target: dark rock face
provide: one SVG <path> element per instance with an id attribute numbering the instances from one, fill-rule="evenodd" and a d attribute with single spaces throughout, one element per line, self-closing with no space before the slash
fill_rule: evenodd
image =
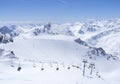
<path id="1" fill-rule="evenodd" d="M 95 55 L 96 56 L 104 56 L 107 60 L 114 59 L 112 60 L 116 60 L 120 59 L 116 56 L 110 55 L 112 54 L 107 54 L 104 49 L 100 47 L 101 48 L 90 47 L 90 51 L 88 53 L 89 58 L 92 59 L 96 59 Z"/>
<path id="2" fill-rule="evenodd" d="M 6 26 L 4 26 L 0 28 L 0 32 L 3 34 L 10 33 L 13 31 Z"/>
<path id="3" fill-rule="evenodd" d="M 50 30 L 51 28 L 51 24 L 49 23 L 45 25 L 44 26 L 45 31 L 46 30 Z"/>
<path id="4" fill-rule="evenodd" d="M 34 35 L 38 35 L 42 33 L 51 33 L 49 32 L 51 29 L 51 24 L 49 23 L 43 26 L 45 27 L 42 28 L 35 28 L 33 32 Z"/>
<path id="5" fill-rule="evenodd" d="M 13 42 L 13 37 L 8 34 L 1 34 L 0 32 L 0 43 L 6 43 Z"/>
<path id="6" fill-rule="evenodd" d="M 84 34 L 84 31 L 80 30 L 79 31 L 80 34 Z"/>
<path id="7" fill-rule="evenodd" d="M 75 42 L 81 45 L 86 46 L 90 49 L 89 50 L 87 53 L 87 56 L 91 59 L 95 60 L 97 55 L 98 56 L 100 57 L 103 56 L 108 60 L 112 58 L 114 60 L 120 59 L 116 56 L 114 56 L 110 54 L 107 54 L 103 48 L 99 47 L 99 48 L 88 46 L 86 42 L 81 40 L 80 38 L 76 39 L 75 38 Z"/>
<path id="8" fill-rule="evenodd" d="M 14 25 L 10 25 L 12 26 L 6 26 L 0 27 L 0 33 L 3 34 L 9 34 L 9 35 L 14 37 L 19 35 L 19 32 L 16 32 L 16 28 L 18 28 Z"/>
<path id="9" fill-rule="evenodd" d="M 99 56 L 101 55 L 104 56 L 106 55 L 106 52 L 102 49 L 104 48 L 99 47 L 101 48 L 97 48 L 94 47 L 90 48 L 91 55 L 92 54 Z"/>
<path id="10" fill-rule="evenodd" d="M 13 42 L 13 37 L 18 36 L 20 32 L 21 31 L 15 30 L 18 28 L 14 25 L 9 25 L 11 26 L 4 26 L 0 27 L 0 43 L 6 43 Z"/>
<path id="11" fill-rule="evenodd" d="M 41 33 L 42 32 L 40 28 L 36 28 L 33 32 L 33 34 L 37 35 Z"/>
<path id="12" fill-rule="evenodd" d="M 73 40 L 81 45 L 88 46 L 86 42 L 81 40 L 80 38 Z"/>

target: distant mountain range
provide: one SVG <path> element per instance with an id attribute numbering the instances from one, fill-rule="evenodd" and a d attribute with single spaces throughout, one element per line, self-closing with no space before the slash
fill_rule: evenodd
<path id="1" fill-rule="evenodd" d="M 5 43 L 10 42 L 10 39 L 11 39 L 16 36 L 21 35 L 26 36 L 30 36 L 47 35 L 62 35 L 71 36 L 76 38 L 80 38 L 85 41 L 90 45 L 94 47 L 100 47 L 104 48 L 106 52 L 113 54 L 118 56 L 118 55 L 120 48 L 118 47 L 120 42 L 118 37 L 120 30 L 120 19 L 115 19 L 111 20 L 95 20 L 84 22 L 69 23 L 59 24 L 50 23 L 44 24 L 35 23 L 21 24 L 1 24 L 0 27 L 0 42 L 3 43 L 1 42 Z M 3 36 L 4 37 L 8 39 L 9 39 L 8 41 L 2 41 Z M 116 40 L 114 43 L 115 38 Z M 112 46 L 109 46 L 110 45 Z"/>

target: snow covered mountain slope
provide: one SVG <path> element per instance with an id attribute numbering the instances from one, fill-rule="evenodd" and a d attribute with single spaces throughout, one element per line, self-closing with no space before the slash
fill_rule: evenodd
<path id="1" fill-rule="evenodd" d="M 118 39 L 120 28 L 119 30 L 120 24 L 120 20 L 111 20 L 107 21 L 92 21 L 85 23 L 78 23 L 56 24 L 50 24 L 52 23 L 44 24 L 22 24 L 13 26 L 9 25 L 0 26 L 1 34 L 3 36 L 7 36 L 8 34 L 12 37 L 14 41 L 9 43 L 9 39 L 5 45 L 3 42 L 3 37 L 2 38 L 1 36 L 2 41 L 0 45 L 0 48 L 5 50 L 0 52 L 0 67 L 4 67 L 0 70 L 0 82 L 3 84 L 7 84 L 8 82 L 12 82 L 12 84 L 16 84 L 18 82 L 24 84 L 28 83 L 31 84 L 35 83 L 37 84 L 41 83 L 46 84 L 59 84 L 110 84 L 119 84 L 120 80 L 120 73 L 119 75 L 120 67 L 119 69 L 120 62 L 117 56 L 119 56 L 118 51 L 119 53 L 119 39 Z M 17 71 L 17 67 L 22 67 L 21 72 Z M 85 76 L 83 76 L 83 73 L 84 67 L 85 65 Z M 13 51 L 11 56 L 11 51 Z M 86 65 L 83 64 L 86 62 Z"/>
<path id="2" fill-rule="evenodd" d="M 0 38 L 0 42 L 3 43 L 8 43 L 15 40 L 14 39 L 13 36 L 17 36 L 20 35 L 26 38 L 27 37 L 39 36 L 39 35 L 45 38 L 45 35 L 49 36 L 53 35 L 54 36 L 59 35 L 72 36 L 70 37 L 76 38 L 80 37 L 81 39 L 85 41 L 90 45 L 94 47 L 100 47 L 104 48 L 106 52 L 111 54 L 119 56 L 118 55 L 119 50 L 118 45 L 119 45 L 118 36 L 120 32 L 120 19 L 114 19 L 112 20 L 96 20 L 84 22 L 69 23 L 57 24 L 53 23 L 43 24 L 38 23 L 22 24 L 6 24 L 0 25 L 0 31 L 1 33 Z M 109 45 L 113 45 L 112 42 L 114 39 L 118 39 L 114 42 L 114 47 L 116 48 L 113 48 L 113 46 L 109 46 Z M 103 41 L 107 42 L 105 43 L 101 42 Z"/>
<path id="3" fill-rule="evenodd" d="M 108 57 L 111 57 L 112 59 L 112 55 L 107 54 L 102 48 L 96 48 L 88 46 L 87 43 L 86 43 L 80 39 L 76 39 L 76 41 L 73 37 L 57 35 L 56 36 L 52 36 L 43 35 L 43 37 L 42 36 L 38 36 L 34 37 L 34 36 L 30 38 L 30 37 L 27 38 L 19 36 L 15 38 L 15 42 L 14 43 L 2 44 L 1 43 L 0 47 L 6 50 L 10 50 L 14 51 L 14 52 L 16 56 L 16 57 L 24 59 L 34 60 L 51 61 L 58 61 L 62 62 L 66 61 L 67 62 L 71 62 L 71 64 L 73 60 L 74 63 L 74 61 L 79 63 L 81 58 L 82 60 L 84 56 L 87 55 L 88 57 L 91 56 L 95 55 L 97 59 L 97 56 L 100 56 L 104 58 L 108 59 Z M 69 58 L 72 59 L 72 60 L 67 59 Z M 44 36 L 46 37 L 45 39 Z"/>
<path id="4" fill-rule="evenodd" d="M 117 19 L 113 20 L 109 20 L 95 21 L 89 22 L 83 25 L 80 30 L 79 32 L 84 32 L 79 34 L 81 34 L 80 37 L 84 40 L 90 45 L 96 47 L 100 47 L 104 48 L 106 52 L 120 57 L 119 54 L 119 49 L 120 51 L 119 44 L 120 46 L 119 42 L 120 44 L 119 40 L 120 28 L 120 19 Z"/>
<path id="5" fill-rule="evenodd" d="M 87 48 L 83 46 L 82 50 L 81 48 L 80 50 L 80 45 L 77 44 L 73 41 L 62 40 L 42 39 L 33 38 L 29 39 L 20 39 L 15 41 L 17 42 L 6 44 L 2 44 L 4 45 L 0 47 L 3 48 L 7 50 L 13 50 L 15 53 L 17 57 L 25 59 L 46 61 L 62 61 L 60 62 L 67 61 L 72 61 L 70 60 L 69 59 L 69 58 L 76 62 L 79 62 L 80 57 L 83 56 L 84 56 L 85 52 L 86 52 Z M 76 50 L 77 49 L 79 50 Z M 83 51 L 80 51 L 81 50 Z"/>
<path id="6" fill-rule="evenodd" d="M 119 44 L 120 46 L 120 40 L 119 39 L 120 33 L 118 32 L 119 33 L 115 32 L 117 33 L 112 33 L 108 35 L 102 37 L 92 41 L 92 39 L 89 39 L 88 42 L 92 44 L 93 43 L 95 47 L 100 47 L 100 46 L 104 48 L 108 54 L 109 53 L 110 53 L 119 57 L 120 57 L 119 52 L 120 54 L 119 48 L 120 50 Z"/>
<path id="7" fill-rule="evenodd" d="M 97 83 L 99 80 L 99 84 L 110 84 L 109 80 L 112 79 L 107 76 L 112 72 L 117 69 L 118 71 L 117 67 L 119 64 L 120 63 L 116 60 L 111 59 L 107 60 L 106 55 L 101 54 L 102 50 L 98 50 L 94 48 L 90 48 L 90 47 L 83 44 L 81 42 L 77 43 L 77 41 L 74 41 L 75 39 L 68 36 L 62 36 L 58 35 L 54 36 L 50 36 L 44 35 L 47 37 L 45 38 L 41 36 L 30 37 L 26 38 L 21 36 L 19 38 L 19 36 L 13 39 L 16 40 L 12 43 L 5 44 L 1 44 L 0 47 L 5 49 L 6 50 L 10 50 L 14 51 L 16 57 L 20 59 L 14 59 L 6 61 L 4 59 L 0 59 L 1 64 L 0 66 L 6 66 L 0 71 L 2 74 L 0 77 L 2 83 L 5 84 L 8 82 L 13 82 L 13 84 L 17 83 L 15 82 L 20 82 L 24 84 L 29 83 L 33 84 L 33 82 L 37 84 L 41 82 L 45 84 L 49 83 L 48 82 L 48 80 L 50 84 L 76 84 L 76 83 L 79 84 L 83 83 L 84 84 L 90 84 Z M 83 77 L 83 65 L 84 67 L 83 59 L 88 61 L 87 65 L 86 63 L 86 68 L 85 77 Z M 91 69 L 90 67 L 91 63 L 95 64 L 95 69 L 93 69 L 92 74 L 91 76 L 90 73 Z M 17 70 L 16 70 L 19 65 L 23 68 L 22 69 L 19 74 Z M 89 58 L 90 53 L 93 56 L 95 56 L 94 59 Z M 110 69 L 111 64 L 115 65 L 113 69 Z M 114 80 L 111 82 L 116 82 L 118 83 L 119 81 Z M 15 67 L 11 67 L 8 65 L 11 65 Z M 41 71 L 42 69 L 43 68 L 46 70 Z M 22 75 L 24 75 L 24 78 L 22 78 Z M 37 78 L 35 78 L 31 77 L 33 76 Z M 55 79 L 57 77 L 59 78 L 57 78 L 55 82 Z M 5 70 L 5 71 L 2 70 L 6 69 Z M 103 65 L 105 66 L 100 66 Z M 58 72 L 57 70 L 58 67 Z M 108 73 L 105 72 L 107 71 Z M 7 73 L 6 75 L 4 74 Z M 16 79 L 11 79 L 14 78 Z M 3 81 L 6 80 L 8 81 Z"/>

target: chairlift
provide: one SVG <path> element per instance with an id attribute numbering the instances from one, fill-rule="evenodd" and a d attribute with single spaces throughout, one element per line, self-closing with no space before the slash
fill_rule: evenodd
<path id="1" fill-rule="evenodd" d="M 17 61 L 19 61 L 19 65 L 17 71 L 19 71 L 23 68 L 21 68 L 20 60 Z"/>
<path id="2" fill-rule="evenodd" d="M 66 68 L 69 69 L 70 69 L 70 67 Z"/>
<path id="3" fill-rule="evenodd" d="M 57 66 L 56 70 L 58 71 L 59 69 Z"/>
<path id="4" fill-rule="evenodd" d="M 19 66 L 17 70 L 18 71 L 20 71 L 22 68 Z"/>
<path id="5" fill-rule="evenodd" d="M 76 66 L 76 68 L 81 68 L 78 66 Z"/>
<path id="6" fill-rule="evenodd" d="M 44 63 L 42 63 L 41 71 L 45 70 L 44 69 L 43 66 L 44 68 Z"/>
<path id="7" fill-rule="evenodd" d="M 43 69 L 45 68 L 41 68 L 41 71 L 45 70 Z"/>

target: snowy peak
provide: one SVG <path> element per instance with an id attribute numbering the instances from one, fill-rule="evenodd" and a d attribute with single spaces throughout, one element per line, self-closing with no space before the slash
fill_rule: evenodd
<path id="1" fill-rule="evenodd" d="M 0 32 L 3 33 L 7 33 L 11 34 L 13 31 L 13 30 L 17 32 L 14 32 L 18 34 L 16 35 L 19 35 L 20 32 L 21 34 L 23 30 L 25 33 L 28 29 L 29 32 L 29 29 L 33 29 L 33 32 L 37 34 L 40 33 L 55 34 L 73 35 L 75 36 L 80 34 L 93 33 L 100 32 L 98 33 L 108 30 L 112 29 L 111 30 L 115 28 L 119 28 L 120 26 L 120 19 L 115 19 L 113 20 L 96 20 L 84 22 L 70 23 L 58 24 L 50 23 L 44 24 L 36 23 L 28 24 L 30 23 L 26 24 L 12 24 L 6 25 L 8 24 L 1 25 Z M 19 33 L 18 32 L 19 30 Z"/>
<path id="2" fill-rule="evenodd" d="M 6 26 L 1 26 L 0 28 L 0 32 L 3 34 L 9 34 L 11 36 L 17 36 L 23 31 L 21 29 L 16 26 L 18 25 L 4 25 Z"/>
<path id="3" fill-rule="evenodd" d="M 87 33 L 99 32 L 104 31 L 110 29 L 112 29 L 120 27 L 120 20 L 118 19 L 114 20 L 101 20 L 89 21 L 85 23 L 84 24 L 79 31 L 80 34 Z M 103 29 L 104 29 L 104 30 L 103 31 Z"/>

